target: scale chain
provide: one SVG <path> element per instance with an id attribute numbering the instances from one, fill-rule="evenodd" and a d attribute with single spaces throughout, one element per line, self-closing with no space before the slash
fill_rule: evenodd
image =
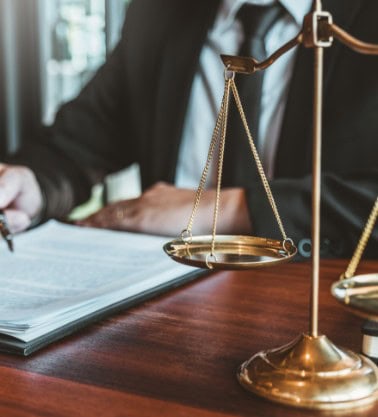
<path id="1" fill-rule="evenodd" d="M 350 278 L 354 275 L 360 261 L 362 255 L 367 243 L 370 236 L 372 232 L 378 216 L 378 197 L 377 197 L 373 206 L 372 210 L 366 223 L 356 249 L 348 266 L 344 274 L 343 273 L 339 279 Z"/>
<path id="2" fill-rule="evenodd" d="M 232 70 L 230 76 L 226 76 L 227 71 L 225 71 L 225 84 L 223 96 L 220 108 L 211 140 L 205 166 L 202 172 L 199 185 L 196 191 L 195 201 L 189 221 L 186 229 L 182 230 L 181 237 L 185 243 L 190 243 L 192 238 L 192 230 L 195 216 L 198 209 L 205 186 L 211 163 L 213 159 L 215 147 L 219 142 L 219 153 L 217 171 L 216 198 L 213 215 L 212 232 L 211 249 L 206 260 L 207 267 L 212 268 L 209 258 L 215 259 L 215 243 L 217 223 L 219 212 L 219 208 L 222 178 L 223 165 L 227 126 L 228 115 L 230 96 L 230 91 L 232 93 L 245 130 L 247 135 L 253 158 L 255 159 L 257 169 L 266 193 L 269 202 L 283 238 L 283 248 L 287 251 L 286 244 L 294 245 L 291 239 L 287 237 L 283 224 L 267 179 L 251 133 L 245 115 L 234 79 L 235 74 Z"/>
<path id="3" fill-rule="evenodd" d="M 247 122 L 245 114 L 243 109 L 238 91 L 234 80 L 232 80 L 231 85 L 232 90 L 238 110 L 240 114 L 247 135 L 251 150 L 257 166 L 258 171 L 268 199 L 281 232 L 284 241 L 287 241 L 288 239 L 281 219 L 272 193 L 267 179 L 259 156 L 252 136 Z"/>
<path id="4" fill-rule="evenodd" d="M 191 232 L 193 225 L 195 215 L 199 205 L 203 190 L 204 190 L 206 181 L 210 166 L 213 157 L 215 146 L 219 139 L 220 131 L 225 119 L 224 115 L 225 111 L 226 103 L 228 100 L 230 88 L 230 82 L 226 78 L 224 92 L 219 113 L 216 122 L 211 141 L 207 158 L 205 166 L 202 173 L 199 185 L 196 192 L 195 201 L 193 209 L 186 230 Z"/>
<path id="5" fill-rule="evenodd" d="M 220 146 L 218 163 L 217 176 L 216 201 L 213 218 L 212 236 L 211 251 L 210 256 L 214 257 L 216 228 L 217 224 L 217 220 L 219 211 L 219 206 L 221 187 L 223 164 L 225 144 L 227 125 L 229 104 L 230 88 L 233 82 L 233 78 L 226 80 L 224 103 L 225 104 L 224 109 L 221 127 L 221 131 Z"/>

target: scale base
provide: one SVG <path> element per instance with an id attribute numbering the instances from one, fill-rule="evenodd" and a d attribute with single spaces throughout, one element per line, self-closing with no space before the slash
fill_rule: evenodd
<path id="1" fill-rule="evenodd" d="M 269 400 L 287 405 L 311 409 L 345 409 L 355 407 L 363 407 L 378 399 L 378 369 L 374 363 L 365 357 L 344 349 L 335 346 L 326 336 L 322 335 L 315 337 L 307 334 L 303 334 L 288 344 L 278 348 L 260 352 L 241 365 L 237 375 L 239 381 L 243 387 L 252 392 Z"/>

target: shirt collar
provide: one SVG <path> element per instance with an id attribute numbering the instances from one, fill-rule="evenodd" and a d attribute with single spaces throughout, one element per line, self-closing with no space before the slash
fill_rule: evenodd
<path id="1" fill-rule="evenodd" d="M 312 0 L 295 0 L 297 1 L 289 0 L 279 0 L 282 5 L 294 19 L 298 25 L 298 26 L 302 27 L 303 19 L 306 14 L 310 12 L 312 4 Z"/>
<path id="2" fill-rule="evenodd" d="M 223 0 L 221 5 L 221 9 L 218 15 L 219 19 L 218 21 L 220 25 L 227 25 L 234 20 L 236 14 L 242 5 L 246 3 L 258 5 L 264 5 L 273 4 L 276 0 Z M 292 17 L 300 28 L 302 26 L 303 18 L 310 10 L 312 4 L 312 0 L 278 0 L 282 5 L 288 12 Z"/>

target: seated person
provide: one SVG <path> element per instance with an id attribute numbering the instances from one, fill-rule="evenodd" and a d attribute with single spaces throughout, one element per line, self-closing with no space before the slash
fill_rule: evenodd
<path id="1" fill-rule="evenodd" d="M 45 128 L 44 134 L 1 165 L 0 188 L 0 208 L 5 209 L 12 231 L 26 230 L 32 221 L 66 217 L 74 206 L 88 199 L 91 188 L 108 174 L 137 162 L 140 166 L 143 192 L 139 198 L 112 203 L 83 221 L 83 225 L 166 235 L 178 235 L 185 226 L 194 203 L 194 196 L 204 164 L 221 99 L 224 77 L 220 54 L 237 54 L 244 37 L 239 11 L 245 3 L 261 4 L 279 3 L 283 11 L 263 36 L 267 55 L 300 32 L 304 15 L 310 11 L 312 1 L 217 0 L 184 2 L 175 0 L 133 0 L 128 8 L 122 38 L 111 55 L 76 99 L 62 106 L 53 125 Z M 378 57 L 356 54 L 335 40 L 333 46 L 325 50 L 322 169 L 321 238 L 323 256 L 351 256 L 378 193 Z M 272 192 L 287 233 L 302 249 L 311 237 L 313 50 L 300 46 L 286 54 L 264 72 L 259 116 L 257 141 Z M 281 238 L 280 233 L 260 180 L 253 172 L 254 164 L 246 138 L 234 138 L 245 141 L 228 155 L 229 173 L 224 179 L 217 232 Z M 378 43 L 378 3 L 337 0 L 324 0 L 324 9 L 331 12 L 336 23 L 361 40 Z M 193 231 L 201 234 L 211 232 L 215 191 L 213 174 L 200 205 Z M 378 252 L 378 233 L 374 232 L 367 253 L 376 257 Z M 308 257 L 309 251 L 303 249 L 301 254 Z"/>

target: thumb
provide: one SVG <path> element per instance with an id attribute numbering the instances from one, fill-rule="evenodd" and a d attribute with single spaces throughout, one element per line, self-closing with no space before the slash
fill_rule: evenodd
<path id="1" fill-rule="evenodd" d="M 11 204 L 15 200 L 21 189 L 22 183 L 22 177 L 19 171 L 15 168 L 4 168 L 0 176 L 0 208 L 4 208 Z"/>
<path id="2" fill-rule="evenodd" d="M 29 227 L 31 223 L 31 220 L 24 211 L 10 209 L 6 211 L 7 221 L 9 229 L 11 233 L 17 233 L 23 231 Z"/>

